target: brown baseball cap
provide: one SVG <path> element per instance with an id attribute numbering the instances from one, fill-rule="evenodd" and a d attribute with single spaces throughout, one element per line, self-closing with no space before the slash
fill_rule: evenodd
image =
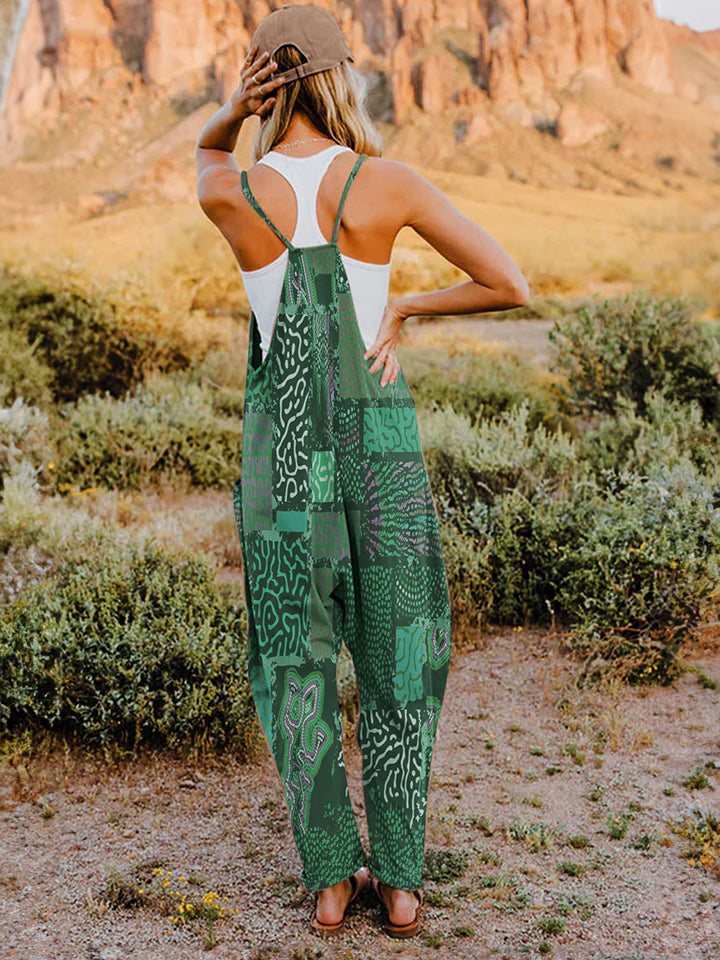
<path id="1" fill-rule="evenodd" d="M 271 59 L 279 47 L 285 44 L 292 44 L 307 58 L 306 62 L 281 73 L 274 73 L 272 77 L 289 81 L 332 68 L 347 59 L 354 60 L 344 35 L 337 21 L 330 11 L 310 3 L 304 4 L 286 4 L 266 16 L 257 26 L 251 38 L 250 46 L 258 45 L 258 56 L 266 51 Z"/>

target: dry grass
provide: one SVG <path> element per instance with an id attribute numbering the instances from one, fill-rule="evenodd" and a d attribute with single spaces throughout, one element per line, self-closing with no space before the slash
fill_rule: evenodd
<path id="1" fill-rule="evenodd" d="M 580 101 L 602 109 L 612 122 L 608 133 L 582 149 L 566 150 L 553 136 L 512 124 L 500 109 L 495 111 L 496 138 L 470 147 L 452 141 L 452 116 L 431 119 L 418 114 L 403 131 L 380 125 L 387 142 L 386 155 L 413 165 L 438 186 L 462 212 L 491 233 L 518 263 L 530 282 L 533 297 L 586 295 L 594 291 L 621 292 L 639 284 L 659 293 L 697 295 L 713 307 L 720 299 L 720 256 L 711 239 L 720 215 L 720 180 L 711 144 L 718 124 L 711 111 L 675 98 L 662 97 L 621 78 L 615 86 L 589 81 L 575 94 Z M 34 264 L 39 251 L 53 259 L 69 258 L 80 262 L 95 278 L 113 277 L 123 271 L 152 287 L 182 323 L 187 316 L 196 327 L 208 324 L 211 317 L 248 312 L 238 267 L 225 241 L 194 200 L 194 138 L 217 105 L 209 103 L 188 117 L 177 118 L 166 101 L 114 92 L 59 119 L 45 136 L 36 136 L 25 159 L 0 169 L 0 245 L 4 258 Z M 390 297 L 451 285 L 468 278 L 409 227 L 400 232 L 393 256 Z M 238 165 L 246 168 L 255 127 L 252 120 L 242 129 L 236 153 Z M 657 156 L 683 155 L 672 170 L 657 164 Z M 446 126 L 452 151 L 441 149 Z M 620 153 L 617 144 L 633 147 Z"/>
<path id="2" fill-rule="evenodd" d="M 691 294 L 714 304 L 720 300 L 720 257 L 702 223 L 711 204 L 707 184 L 701 187 L 707 206 L 697 210 L 698 196 L 628 198 L 569 190 L 543 191 L 522 184 L 463 178 L 473 182 L 456 184 L 445 191 L 458 208 L 491 233 L 516 260 L 527 277 L 535 299 L 549 295 L 582 296 L 595 290 L 621 292 L 639 285 L 661 294 Z M 0 232 L 4 260 L 34 264 L 40 249 L 54 259 L 68 258 L 79 262 L 87 272 L 102 280 L 125 272 L 163 298 L 179 318 L 189 314 L 207 323 L 208 314 L 247 313 L 247 301 L 238 267 L 223 238 L 194 203 L 178 203 L 113 211 L 81 221 L 49 216 L 41 224 Z M 406 227 L 400 234 L 393 255 L 390 298 L 467 281 L 468 277 Z M 690 223 L 681 230 L 675 225 L 678 215 Z M 425 173 L 437 182 L 434 170 Z M 650 218 L 655 226 L 644 226 Z"/>

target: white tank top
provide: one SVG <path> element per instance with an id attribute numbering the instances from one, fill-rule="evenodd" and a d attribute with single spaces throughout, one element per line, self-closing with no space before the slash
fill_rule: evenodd
<path id="1" fill-rule="evenodd" d="M 316 200 L 321 181 L 332 160 L 337 154 L 350 148 L 336 144 L 307 157 L 294 157 L 272 150 L 257 161 L 272 167 L 289 182 L 296 196 L 297 210 L 297 222 L 294 234 L 289 240 L 296 246 L 310 246 L 329 243 L 319 227 L 316 215 Z M 361 332 L 367 348 L 374 342 L 388 299 L 390 269 L 391 263 L 373 263 L 353 258 L 340 253 L 347 274 Z M 287 266 L 288 250 L 286 246 L 280 256 L 263 267 L 250 271 L 240 269 L 248 299 L 257 320 L 263 359 L 269 346 L 279 307 L 283 281 Z"/>

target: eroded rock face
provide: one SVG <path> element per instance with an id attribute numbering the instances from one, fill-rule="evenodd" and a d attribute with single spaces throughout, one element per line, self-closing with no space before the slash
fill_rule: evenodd
<path id="1" fill-rule="evenodd" d="M 415 109 L 437 116 L 452 108 L 496 101 L 532 123 L 539 116 L 558 122 L 560 107 L 554 95 L 584 71 L 610 81 L 619 70 L 659 92 L 676 92 L 671 36 L 654 12 L 653 0 L 436 0 L 432 4 L 424 0 L 324 0 L 340 22 L 359 68 L 382 74 L 391 102 L 389 120 L 402 125 Z M 66 94 L 93 78 L 133 76 L 170 94 L 207 89 L 224 101 L 238 83 L 240 70 L 254 26 L 271 11 L 267 0 L 8 0 L 5 16 L 17 40 L 0 46 L 0 94 L 5 90 L 0 113 L 0 145 L 44 110 L 57 108 Z M 561 121 L 569 139 L 584 136 L 571 128 L 589 121 L 574 118 L 571 110 Z M 686 76 L 678 92 L 695 90 Z"/>
<path id="2" fill-rule="evenodd" d="M 608 123 L 605 117 L 598 111 L 585 107 L 581 107 L 573 101 L 567 101 L 562 105 L 557 122 L 557 137 L 566 146 L 579 146 L 588 142 L 608 129 Z"/>
<path id="3" fill-rule="evenodd" d="M 99 0 L 64 2 L 57 0 L 22 0 L 15 2 L 9 27 L 17 36 L 10 67 L 5 63 L 6 82 L 3 101 L 0 107 L 0 146 L 9 141 L 14 133 L 40 119 L 49 111 L 54 112 L 62 105 L 63 91 L 78 88 L 93 76 L 98 77 L 117 68 L 123 68 L 122 56 L 112 37 L 114 21 L 107 7 Z"/>
<path id="4" fill-rule="evenodd" d="M 239 73 L 240 62 L 246 53 L 250 35 L 245 25 L 245 17 L 239 4 L 233 0 L 156 0 L 152 5 L 152 32 L 147 43 L 144 71 L 147 80 L 162 86 L 173 86 L 196 77 L 200 80 L 209 66 L 216 68 L 233 64 Z M 248 8 L 254 4 L 245 4 Z"/>
<path id="5" fill-rule="evenodd" d="M 579 70 L 611 81 L 614 70 L 623 69 L 634 79 L 660 92 L 674 93 L 673 67 L 669 43 L 654 9 L 653 0 L 480 0 L 486 28 L 480 35 L 479 68 L 491 98 L 498 101 L 527 100 L 531 103 L 540 99 L 551 89 L 561 89 L 567 86 Z"/>
<path id="6" fill-rule="evenodd" d="M 703 104 L 720 113 L 720 86 L 717 82 L 717 65 L 720 60 L 720 30 L 697 32 L 683 25 L 678 25 L 668 21 L 661 21 L 664 32 L 672 50 L 676 81 L 676 94 L 684 99 Z"/>

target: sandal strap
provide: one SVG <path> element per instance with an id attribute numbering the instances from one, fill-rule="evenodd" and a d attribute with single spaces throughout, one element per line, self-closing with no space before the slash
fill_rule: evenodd
<path id="1" fill-rule="evenodd" d="M 333 931 L 342 927 L 345 920 L 344 915 L 341 920 L 335 923 L 329 924 L 321 922 L 317 916 L 317 901 L 311 917 L 311 926 L 315 927 L 315 929 Z"/>
<path id="2" fill-rule="evenodd" d="M 360 890 L 360 882 L 356 874 L 352 874 L 349 878 L 352 888 L 350 898 L 348 902 L 348 907 L 356 898 Z"/>
<path id="3" fill-rule="evenodd" d="M 345 919 L 345 913 L 339 921 L 329 924 L 319 921 L 317 914 L 318 893 L 316 891 L 315 896 L 315 902 L 311 920 L 311 925 L 316 927 L 316 929 L 333 931 L 339 929 L 344 925 Z M 354 874 L 349 877 L 352 888 L 351 896 L 345 909 L 345 911 L 356 898 L 361 888 L 360 880 Z"/>
<path id="4" fill-rule="evenodd" d="M 410 891 L 409 892 L 413 893 L 421 904 L 422 904 L 424 897 L 424 893 L 422 888 L 417 888 Z M 379 887 L 380 886 L 386 887 L 388 885 L 378 878 L 374 878 Z"/>
<path id="5" fill-rule="evenodd" d="M 418 912 L 424 901 L 424 893 L 422 888 L 416 888 L 411 891 L 418 901 L 418 906 L 414 919 L 405 924 L 396 924 L 389 920 L 389 911 L 388 914 L 388 922 L 393 928 L 402 929 L 414 925 L 418 920 Z M 378 878 L 373 878 L 376 885 L 376 893 L 385 906 L 386 910 L 388 909 L 380 893 L 380 886 L 385 887 L 388 885 Z"/>

